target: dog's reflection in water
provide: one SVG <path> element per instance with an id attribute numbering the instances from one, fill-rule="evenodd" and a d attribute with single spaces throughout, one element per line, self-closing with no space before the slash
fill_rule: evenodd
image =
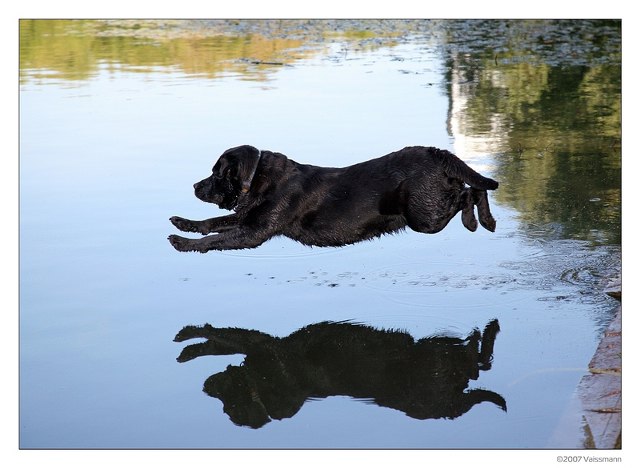
<path id="1" fill-rule="evenodd" d="M 469 380 L 477 380 L 480 371 L 491 369 L 494 342 L 499 329 L 498 320 L 493 320 L 486 326 L 483 333 L 476 329 L 466 338 L 442 336 L 424 338 L 416 340 L 406 332 L 382 330 L 350 322 L 323 322 L 307 326 L 282 339 L 258 331 L 236 328 L 216 328 L 210 325 L 183 327 L 174 340 L 178 342 L 198 338 L 207 338 L 204 342 L 185 346 L 177 360 L 183 362 L 205 355 L 245 354 L 246 358 L 241 366 L 228 366 L 226 370 L 211 376 L 205 381 L 204 392 L 223 401 L 224 410 L 235 424 L 255 428 L 261 427 L 273 419 L 290 418 L 298 412 L 305 401 L 339 395 L 345 395 L 401 411 L 412 418 L 421 419 L 456 418 L 480 403 L 491 402 L 506 412 L 506 401 L 498 393 L 483 389 L 468 389 Z"/>

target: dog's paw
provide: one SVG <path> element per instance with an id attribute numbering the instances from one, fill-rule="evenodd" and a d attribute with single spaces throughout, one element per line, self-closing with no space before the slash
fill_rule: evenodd
<path id="1" fill-rule="evenodd" d="M 209 324 L 207 323 L 202 326 L 198 326 L 190 325 L 183 327 L 177 334 L 174 339 L 174 342 L 181 342 L 192 339 L 197 338 L 210 338 L 214 332 L 214 328 Z"/>
<path id="2" fill-rule="evenodd" d="M 480 217 L 480 222 L 483 227 L 491 232 L 495 232 L 496 226 L 496 220 L 491 216 L 485 217 L 487 218 Z"/>
<path id="3" fill-rule="evenodd" d="M 172 246 L 177 250 L 181 252 L 194 252 L 205 253 L 211 250 L 205 246 L 200 240 L 193 239 L 189 239 L 176 235 L 170 235 L 168 239 Z"/>
<path id="4" fill-rule="evenodd" d="M 462 211 L 462 222 L 463 224 L 469 231 L 474 232 L 476 231 L 478 224 L 476 219 L 474 213 L 473 209 L 466 211 Z"/>
<path id="5" fill-rule="evenodd" d="M 203 345 L 201 344 L 196 344 L 187 346 L 182 350 L 180 354 L 176 359 L 177 362 L 182 363 L 187 362 L 203 355 L 202 349 Z"/>
<path id="6" fill-rule="evenodd" d="M 176 335 L 173 341 L 176 342 L 181 342 L 195 338 L 200 336 L 200 331 L 201 327 L 195 326 L 193 325 L 189 325 L 182 328 Z"/>
<path id="7" fill-rule="evenodd" d="M 186 252 L 194 250 L 192 245 L 192 241 L 183 237 L 176 235 L 169 235 L 168 239 L 171 245 L 177 250 L 182 252 Z"/>
<path id="8" fill-rule="evenodd" d="M 170 221 L 175 227 L 184 232 L 198 232 L 197 228 L 194 223 L 194 222 L 184 218 L 177 216 L 170 217 Z"/>

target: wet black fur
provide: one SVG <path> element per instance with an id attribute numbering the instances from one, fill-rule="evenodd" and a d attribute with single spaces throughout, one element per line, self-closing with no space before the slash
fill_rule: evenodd
<path id="1" fill-rule="evenodd" d="M 495 230 L 496 223 L 489 209 L 487 190 L 496 190 L 498 182 L 480 175 L 450 152 L 431 147 L 408 147 L 379 158 L 342 168 L 331 168 L 300 164 L 279 153 L 259 150 L 247 145 L 226 150 L 214 165 L 211 176 L 195 184 L 195 195 L 201 200 L 235 212 L 229 215 L 200 221 L 194 221 L 175 216 L 170 220 L 179 230 L 207 235 L 199 239 L 189 239 L 175 235 L 168 236 L 171 243 L 178 251 L 200 251 L 255 248 L 274 236 L 283 235 L 309 246 L 341 246 L 395 232 L 407 227 L 422 233 L 436 233 L 442 230 L 459 211 L 464 225 L 471 232 L 477 229 L 474 207 L 478 210 L 479 223 L 491 232 Z"/>

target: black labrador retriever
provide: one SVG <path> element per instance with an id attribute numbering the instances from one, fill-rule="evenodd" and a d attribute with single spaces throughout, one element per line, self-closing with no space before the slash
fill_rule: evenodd
<path id="1" fill-rule="evenodd" d="M 259 150 L 249 144 L 226 150 L 214 165 L 212 175 L 194 185 L 196 197 L 203 201 L 217 204 L 221 209 L 234 210 L 235 214 L 199 221 L 194 221 L 175 216 L 170 219 L 174 226 L 183 231 L 205 234 L 201 239 L 188 239 L 174 234 L 168 237 L 175 250 L 206 252 L 212 250 L 226 250 L 255 248 L 274 236 L 283 235 L 309 246 L 343 246 L 397 231 L 407 227 L 422 233 L 436 233 L 442 230 L 456 214 L 461 211 L 463 225 L 472 232 L 478 228 L 473 206 L 477 207 L 480 224 L 489 231 L 494 231 L 496 223 L 490 211 L 486 190 L 496 190 L 498 182 L 479 174 L 450 152 L 432 147 L 408 147 L 379 158 L 342 168 L 331 168 L 300 164 L 279 153 Z"/>
<path id="2" fill-rule="evenodd" d="M 470 381 L 479 379 L 480 371 L 489 371 L 492 366 L 494 344 L 500 328 L 497 320 L 491 320 L 482 333 L 477 329 L 465 338 L 443 335 L 414 339 L 409 333 L 396 330 L 383 330 L 352 322 L 325 322 L 309 325 L 285 337 L 275 337 L 259 331 L 239 328 L 220 328 L 209 325 L 184 327 L 173 340 L 179 342 L 199 338 L 207 340 L 184 347 L 177 362 L 186 362 L 201 356 L 242 354 L 246 356 L 241 366 L 229 365 L 225 371 L 214 374 L 205 381 L 203 390 L 209 395 L 222 401 L 224 410 L 235 424 L 258 428 L 273 420 L 293 417 L 306 402 L 337 395 L 345 395 L 381 406 L 398 410 L 413 418 L 422 419 L 456 418 L 471 410 L 476 405 L 489 401 L 507 412 L 506 400 L 500 394 L 481 388 L 469 388 Z"/>

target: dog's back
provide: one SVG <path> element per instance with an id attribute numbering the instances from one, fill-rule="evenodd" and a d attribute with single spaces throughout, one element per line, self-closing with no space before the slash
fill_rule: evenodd
<path id="1" fill-rule="evenodd" d="M 449 177 L 461 180 L 471 187 L 482 190 L 496 190 L 500 184 L 493 179 L 483 176 L 474 170 L 458 157 L 449 151 L 433 147 L 411 146 L 376 159 L 361 164 L 365 165 L 378 161 L 382 164 L 386 159 L 390 162 L 385 172 L 392 174 L 396 171 L 417 171 L 423 175 L 430 173 L 437 176 L 439 168 Z M 408 177 L 417 174 L 413 173 L 407 173 Z"/>

